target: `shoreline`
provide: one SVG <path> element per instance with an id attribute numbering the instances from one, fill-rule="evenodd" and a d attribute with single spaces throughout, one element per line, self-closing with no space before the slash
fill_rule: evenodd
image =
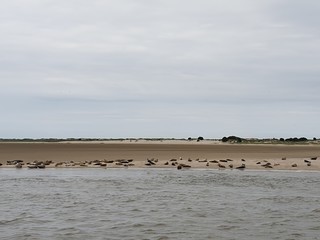
<path id="1" fill-rule="evenodd" d="M 131 167 L 127 168 L 113 167 L 91 167 L 87 168 L 83 167 L 57 167 L 51 166 L 44 169 L 30 169 L 25 166 L 25 167 L 18 169 L 16 167 L 12 166 L 2 166 L 1 165 L 0 170 L 19 171 L 36 171 L 36 172 L 40 171 L 40 172 L 48 170 L 80 170 L 89 169 L 91 170 L 98 169 L 102 171 L 113 170 L 128 170 L 132 171 L 137 170 L 168 170 L 177 171 L 177 168 L 167 167 Z M 207 171 L 228 172 L 232 171 L 239 172 L 244 172 L 242 171 L 251 172 L 276 172 L 297 173 L 301 172 L 304 173 L 320 173 L 320 168 L 319 170 L 315 169 L 279 169 L 267 169 L 249 168 L 242 170 L 232 169 L 210 168 L 197 167 L 189 168 L 184 168 L 178 171 Z"/>
<path id="2" fill-rule="evenodd" d="M 24 143 L 0 142 L 0 168 L 12 168 L 16 165 L 7 165 L 7 161 L 18 160 L 23 160 L 22 164 L 22 168 L 27 168 L 28 163 L 46 163 L 46 167 L 51 168 L 55 167 L 60 168 L 79 168 L 83 167 L 92 168 L 172 168 L 179 168 L 208 169 L 235 169 L 245 165 L 245 169 L 256 170 L 292 170 L 296 171 L 303 170 L 320 171 L 320 145 L 252 144 L 236 144 L 224 143 L 213 141 L 195 142 L 172 140 L 160 141 L 162 142 L 153 141 L 127 142 L 123 141 L 91 142 L 61 142 L 57 143 L 39 142 Z"/>
<path id="3" fill-rule="evenodd" d="M 218 139 L 206 139 L 198 141 L 194 139 L 193 140 L 181 139 L 148 139 L 113 139 L 109 140 L 74 140 L 52 141 L 19 141 L 21 140 L 13 141 L 0 141 L 0 144 L 152 144 L 150 145 L 157 144 L 162 144 L 167 145 L 165 144 L 176 145 L 242 145 L 259 146 L 263 145 L 270 146 L 270 145 L 277 146 L 320 146 L 320 142 L 309 141 L 305 142 L 281 142 L 283 143 L 277 142 L 278 143 L 265 141 L 266 142 L 244 142 L 240 143 L 232 142 L 223 142 Z"/>

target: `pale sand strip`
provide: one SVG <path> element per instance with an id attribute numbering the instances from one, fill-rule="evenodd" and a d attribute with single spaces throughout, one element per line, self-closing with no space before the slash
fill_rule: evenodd
<path id="1" fill-rule="evenodd" d="M 130 142 L 126 141 L 122 142 L 109 142 L 99 142 L 43 143 L 0 143 L 0 162 L 5 168 L 7 160 L 22 159 L 26 163 L 36 160 L 41 161 L 51 160 L 55 163 L 60 162 L 69 162 L 80 163 L 89 162 L 96 159 L 101 160 L 133 159 L 134 167 L 167 167 L 175 168 L 178 166 L 172 166 L 172 159 L 177 159 L 178 164 L 187 164 L 194 168 L 219 168 L 218 163 L 213 163 L 209 161 L 218 160 L 232 159 L 234 161 L 222 162 L 218 162 L 227 168 L 232 164 L 234 169 L 244 163 L 248 169 L 270 169 L 260 166 L 269 162 L 273 169 L 286 170 L 284 169 L 303 170 L 320 170 L 320 145 L 252 145 L 222 144 L 219 142 L 208 142 L 166 141 L 158 142 L 154 141 L 142 142 Z M 147 159 L 157 159 L 156 165 L 146 166 Z M 106 167 L 125 167 L 122 165 L 117 165 L 114 163 L 108 163 Z M 310 161 L 312 166 L 308 166 L 305 160 Z M 311 160 L 312 157 L 318 157 L 318 160 Z M 91 168 L 92 164 L 85 164 Z M 297 167 L 292 167 L 293 164 L 297 164 Z M 165 165 L 166 161 L 170 164 Z M 285 156 L 286 160 L 282 160 Z M 245 161 L 240 160 L 245 158 Z M 261 164 L 256 163 L 261 162 Z"/>

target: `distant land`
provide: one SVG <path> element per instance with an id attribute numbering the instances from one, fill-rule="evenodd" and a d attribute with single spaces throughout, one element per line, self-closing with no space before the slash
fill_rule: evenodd
<path id="1" fill-rule="evenodd" d="M 200 142 L 207 143 L 211 142 L 237 144 L 320 144 L 320 138 L 315 137 L 311 139 L 304 137 L 280 138 L 243 138 L 236 136 L 232 136 L 224 137 L 220 139 L 206 138 L 199 136 L 200 137 L 176 138 L 0 138 L 0 142 L 62 142 L 142 142 L 164 142 L 168 141 L 173 142 L 175 141 L 180 142 Z"/>
<path id="2" fill-rule="evenodd" d="M 295 170 L 320 171 L 320 139 L 309 139 L 302 137 L 298 137 L 283 139 L 264 139 L 242 138 L 235 136 L 230 136 L 219 139 L 208 139 L 200 137 L 176 138 L 54 138 L 33 139 L 29 138 L 19 139 L 0 139 L 0 168 L 32 168 L 66 167 L 135 168 L 175 168 L 179 170 L 183 168 L 221 169 L 232 169 L 285 170 Z"/>

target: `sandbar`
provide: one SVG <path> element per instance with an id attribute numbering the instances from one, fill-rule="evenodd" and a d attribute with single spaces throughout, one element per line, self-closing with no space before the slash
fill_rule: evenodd
<path id="1" fill-rule="evenodd" d="M 15 143 L 10 142 L 4 143 L 0 143 L 0 158 L 1 168 L 10 167 L 15 167 L 6 163 L 15 159 L 23 160 L 23 168 L 34 162 L 50 162 L 47 167 L 95 167 L 118 168 L 128 167 L 131 168 L 139 167 L 148 168 L 176 168 L 180 165 L 184 166 L 188 165 L 192 168 L 219 169 L 235 169 L 241 166 L 245 166 L 245 169 L 282 170 L 305 170 L 320 171 L 320 145 L 255 144 L 233 144 L 210 141 L 195 142 L 181 141 L 150 141 L 130 142 L 108 141 L 106 142 L 68 142 L 50 143 L 46 142 L 40 143 Z"/>

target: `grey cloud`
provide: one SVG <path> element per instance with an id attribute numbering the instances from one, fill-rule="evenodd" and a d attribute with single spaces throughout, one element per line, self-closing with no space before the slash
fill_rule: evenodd
<path id="1" fill-rule="evenodd" d="M 113 1 L 22 1 L 14 0 L 4 2 L 0 11 L 2 36 L 0 40 L 0 100 L 13 99 L 0 108 L 8 114 L 8 120 L 2 120 L 2 126 L 11 121 L 18 127 L 6 132 L 8 136 L 27 132 L 17 119 L 29 119 L 29 136 L 39 123 L 42 127 L 34 131 L 39 135 L 76 135 L 77 129 L 80 134 L 99 136 L 99 129 L 111 124 L 113 131 L 106 130 L 100 133 L 123 136 L 127 132 L 132 135 L 150 135 L 181 135 L 202 132 L 214 137 L 218 137 L 227 133 L 267 136 L 269 132 L 290 135 L 293 128 L 286 126 L 288 116 L 294 117 L 291 124 L 298 124 L 305 133 L 312 135 L 312 129 L 302 126 L 299 122 L 310 122 L 308 126 L 314 126 L 313 121 L 318 118 L 319 82 L 320 47 L 316 24 L 319 19 L 315 13 L 320 5 L 315 1 L 255 1 L 251 0 L 233 1 L 217 1 L 201 0 L 196 2 L 175 0 L 155 1 L 131 1 L 127 0 Z M 210 129 L 215 125 L 220 125 L 219 130 Z M 53 131 L 45 130 L 49 125 Z M 274 114 L 279 117 L 274 121 Z M 48 117 L 41 117 L 45 113 Z"/>
<path id="2" fill-rule="evenodd" d="M 283 23 L 288 24 L 293 27 L 298 27 L 300 31 L 313 31 L 309 33 L 319 34 L 318 26 L 320 22 L 319 15 L 320 5 L 319 1 L 313 0 L 304 1 L 294 0 L 283 0 L 277 2 L 271 6 L 270 11 L 272 15 L 271 16 L 275 17 L 277 21 L 281 21 Z"/>

